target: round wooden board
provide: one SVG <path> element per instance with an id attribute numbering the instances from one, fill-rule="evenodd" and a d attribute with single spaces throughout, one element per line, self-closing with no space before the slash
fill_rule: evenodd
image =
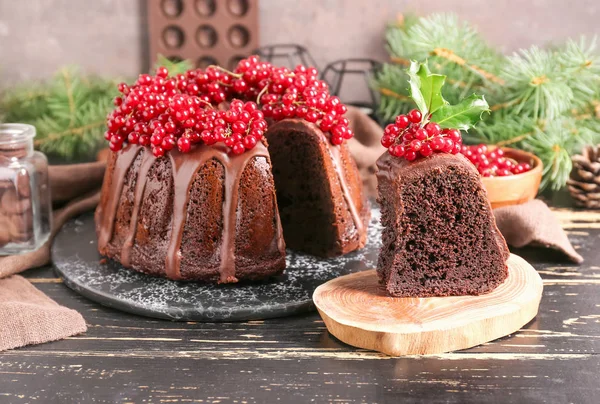
<path id="1" fill-rule="evenodd" d="M 343 342 L 357 347 L 379 351 L 392 356 L 418 354 L 435 354 L 469 348 L 501 337 L 517 331 L 537 315 L 543 288 L 542 280 L 533 267 L 520 257 L 511 254 L 508 263 L 509 276 L 506 281 L 490 293 L 479 296 L 463 296 L 420 298 L 391 298 L 379 284 L 375 269 L 342 276 L 324 283 L 315 290 L 313 300 L 330 333 Z"/>

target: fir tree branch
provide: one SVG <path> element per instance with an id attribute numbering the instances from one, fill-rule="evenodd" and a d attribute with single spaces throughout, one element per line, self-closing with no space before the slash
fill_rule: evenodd
<path id="1" fill-rule="evenodd" d="M 70 113 L 70 120 L 69 127 L 73 126 L 75 119 L 75 104 L 73 98 L 73 94 L 71 81 L 69 73 L 67 68 L 61 69 L 61 73 L 64 79 Z"/>
<path id="2" fill-rule="evenodd" d="M 514 99 L 505 102 L 499 103 L 497 103 L 490 107 L 491 111 L 498 111 L 512 106 L 521 101 L 518 99 Z"/>
<path id="3" fill-rule="evenodd" d="M 78 127 L 72 127 L 64 131 L 57 133 L 48 133 L 44 138 L 35 140 L 34 143 L 35 146 L 41 146 L 47 143 L 52 142 L 58 139 L 63 137 L 72 135 L 81 136 L 85 135 L 87 131 L 93 129 L 105 126 L 107 120 L 103 119 L 102 120 L 88 124 Z"/>
<path id="4" fill-rule="evenodd" d="M 395 98 L 400 100 L 407 101 L 412 101 L 410 97 L 398 93 L 390 89 L 386 88 L 379 88 L 379 92 L 383 95 Z"/>
<path id="5" fill-rule="evenodd" d="M 570 165 L 569 155 L 578 152 L 584 144 L 600 143 L 600 54 L 595 38 L 587 39 L 569 40 L 563 45 L 542 50 L 534 46 L 507 57 L 490 48 L 473 28 L 453 15 L 434 14 L 430 16 L 411 19 L 410 24 L 393 25 L 388 27 L 386 38 L 391 60 L 376 77 L 375 87 L 382 93 L 379 114 L 387 121 L 415 106 L 407 99 L 405 67 L 409 60 L 424 61 L 428 59 L 433 72 L 446 75 L 448 85 L 443 90 L 443 97 L 452 104 L 475 92 L 484 95 L 491 107 L 492 113 L 474 129 L 464 134 L 465 141 L 504 145 L 532 151 L 541 158 L 545 166 L 543 184 L 554 189 L 562 187 L 569 175 Z"/>
<path id="6" fill-rule="evenodd" d="M 523 134 L 495 143 L 496 146 L 500 147 L 504 147 L 519 143 L 534 134 L 534 132 L 528 132 Z"/>
<path id="7" fill-rule="evenodd" d="M 467 68 L 476 73 L 482 77 L 493 82 L 503 85 L 506 84 L 504 80 L 485 70 L 473 64 L 468 63 L 465 59 L 455 54 L 452 50 L 444 48 L 436 48 L 431 51 L 432 55 L 438 56 L 446 59 L 456 64 Z"/>
<path id="8" fill-rule="evenodd" d="M 406 67 L 410 66 L 410 60 L 408 59 L 395 56 L 391 56 L 390 59 L 392 62 Z"/>
<path id="9" fill-rule="evenodd" d="M 113 107 L 113 98 L 118 95 L 117 84 L 121 81 L 116 78 L 107 79 L 91 75 L 82 74 L 76 67 L 66 67 L 59 70 L 52 79 L 41 83 L 26 83 L 6 91 L 0 98 L 0 110 L 5 121 L 28 123 L 36 126 L 37 134 L 34 143 L 35 147 L 46 153 L 53 154 L 66 160 L 91 158 L 104 143 L 105 117 Z M 160 61 L 167 63 L 171 74 L 183 73 L 192 66 L 187 62 L 172 62 L 165 59 Z"/>

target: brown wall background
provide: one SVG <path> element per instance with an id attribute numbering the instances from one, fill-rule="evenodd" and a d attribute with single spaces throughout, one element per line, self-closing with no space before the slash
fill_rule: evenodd
<path id="1" fill-rule="evenodd" d="M 535 44 L 543 45 L 583 34 L 589 35 L 600 34 L 600 1 L 596 0 L 418 0 L 260 0 L 260 43 L 300 43 L 308 47 L 320 66 L 339 58 L 352 57 L 369 57 L 385 61 L 386 55 L 383 44 L 383 35 L 386 23 L 395 19 L 399 12 L 413 11 L 423 14 L 434 12 L 453 12 L 473 23 L 491 43 L 508 52 Z M 0 87 L 6 87 L 23 80 L 46 77 L 63 65 L 76 64 L 91 72 L 109 75 L 134 76 L 144 68 L 145 36 L 145 20 L 139 0 L 0 0 Z M 215 0 L 220 4 L 227 0 Z"/>

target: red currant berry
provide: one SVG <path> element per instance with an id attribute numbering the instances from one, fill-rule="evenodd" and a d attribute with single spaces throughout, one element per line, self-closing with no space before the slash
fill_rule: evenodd
<path id="1" fill-rule="evenodd" d="M 244 153 L 245 149 L 245 148 L 242 142 L 237 142 L 233 144 L 232 148 L 232 152 L 237 155 Z"/>
<path id="2" fill-rule="evenodd" d="M 393 144 L 395 139 L 391 136 L 385 135 L 381 138 L 381 143 L 384 147 L 388 148 Z"/>
<path id="3" fill-rule="evenodd" d="M 347 111 L 347 107 L 343 104 L 338 104 L 335 108 L 337 115 L 344 115 Z"/>
<path id="4" fill-rule="evenodd" d="M 411 150 L 415 151 L 415 152 L 419 151 L 422 147 L 423 143 L 419 140 L 417 139 L 410 141 L 410 146 Z"/>
<path id="5" fill-rule="evenodd" d="M 171 121 L 169 121 L 164 124 L 164 129 L 166 133 L 171 133 L 175 132 L 176 128 L 176 125 Z"/>
<path id="6" fill-rule="evenodd" d="M 156 76 L 163 78 L 169 77 L 168 76 L 168 70 L 166 67 L 160 66 L 162 67 L 158 67 L 156 71 Z"/>
<path id="7" fill-rule="evenodd" d="M 497 164 L 500 169 L 504 169 L 509 168 L 510 162 L 506 158 L 502 157 L 501 157 L 496 160 L 496 162 Z"/>
<path id="8" fill-rule="evenodd" d="M 392 155 L 396 157 L 401 157 L 405 155 L 406 151 L 405 147 L 402 145 L 395 145 L 397 146 L 392 146 L 388 149 L 391 155 Z"/>
<path id="9" fill-rule="evenodd" d="M 119 144 L 111 142 L 110 141 L 109 146 L 110 150 L 114 152 L 118 151 L 122 148 L 122 144 Z"/>
<path id="10" fill-rule="evenodd" d="M 168 150 L 167 151 L 172 149 L 175 147 L 176 143 L 175 137 L 171 135 L 167 136 L 162 140 L 160 147 L 161 146 L 164 150 Z"/>
<path id="11" fill-rule="evenodd" d="M 451 129 L 447 131 L 446 136 L 454 142 L 462 142 L 462 138 L 460 133 L 461 132 L 456 129 Z"/>
<path id="12" fill-rule="evenodd" d="M 481 144 L 476 146 L 474 151 L 475 151 L 476 154 L 485 154 L 487 151 L 487 146 L 483 144 Z"/>
<path id="13" fill-rule="evenodd" d="M 408 127 L 409 123 L 409 118 L 405 115 L 398 115 L 395 120 L 395 124 L 401 129 Z"/>
<path id="14" fill-rule="evenodd" d="M 190 151 L 191 147 L 191 143 L 189 139 L 184 137 L 182 137 L 177 140 L 177 145 L 180 152 L 186 153 Z"/>
<path id="15" fill-rule="evenodd" d="M 263 120 L 264 118 L 264 113 L 258 110 L 256 110 L 251 112 L 251 119 L 256 120 Z M 257 104 L 251 103 L 252 105 L 256 105 Z M 247 103 L 246 105 L 248 105 Z"/>
<path id="16" fill-rule="evenodd" d="M 243 133 L 246 131 L 247 127 L 247 126 L 243 121 L 239 120 L 233 123 L 231 127 L 233 132 L 236 133 Z"/>
<path id="17" fill-rule="evenodd" d="M 422 155 L 420 156 L 426 157 L 430 156 L 433 152 L 433 151 L 429 143 L 424 143 L 421 148 L 419 152 Z"/>
<path id="18" fill-rule="evenodd" d="M 438 151 L 442 151 L 445 147 L 445 141 L 443 137 L 439 137 L 439 136 L 433 138 L 430 143 L 432 150 L 437 152 Z"/>
<path id="19" fill-rule="evenodd" d="M 243 142 L 244 147 L 247 149 L 251 149 L 256 146 L 257 142 L 257 141 L 256 137 L 249 135 L 245 137 L 244 137 L 242 142 Z"/>
<path id="20" fill-rule="evenodd" d="M 408 118 L 410 122 L 415 123 L 420 123 L 422 118 L 422 116 L 421 112 L 415 109 L 412 109 L 408 114 Z"/>
<path id="21" fill-rule="evenodd" d="M 236 79 L 238 80 L 234 80 L 232 84 L 233 86 L 234 91 L 238 92 L 239 93 L 243 93 L 248 90 L 249 87 L 247 83 L 242 79 Z"/>
<path id="22" fill-rule="evenodd" d="M 395 137 L 396 136 L 400 133 L 401 129 L 400 127 L 395 124 L 389 124 L 385 127 L 384 134 L 391 135 Z"/>
<path id="23" fill-rule="evenodd" d="M 428 137 L 428 133 L 425 129 L 421 128 L 416 131 L 414 135 L 414 138 L 418 140 L 424 140 Z"/>
<path id="24" fill-rule="evenodd" d="M 306 114 L 308 114 L 308 107 L 305 105 L 299 105 L 297 109 L 296 107 L 296 115 L 298 118 L 302 118 L 306 117 Z M 270 106 L 269 104 L 268 106 Z"/>
<path id="25" fill-rule="evenodd" d="M 348 130 L 348 128 L 344 126 L 340 125 L 336 125 L 333 129 L 332 131 L 332 135 L 335 137 L 344 138 Z"/>
<path id="26" fill-rule="evenodd" d="M 332 135 L 334 136 L 331 136 L 330 140 L 333 145 L 339 145 L 343 143 L 343 137 Z"/>
<path id="27" fill-rule="evenodd" d="M 150 142 L 152 145 L 157 146 L 161 144 L 163 139 L 162 138 L 162 137 L 153 134 L 150 138 Z"/>
<path id="28" fill-rule="evenodd" d="M 264 131 L 260 129 L 252 129 L 249 134 L 251 136 L 257 139 L 257 141 L 261 139 L 264 135 Z"/>
<path id="29" fill-rule="evenodd" d="M 452 151 L 452 154 L 456 154 L 460 153 L 461 147 L 462 145 L 459 143 L 455 143 Z"/>
<path id="30" fill-rule="evenodd" d="M 415 160 L 417 156 L 417 154 L 415 151 L 409 150 L 408 152 L 407 150 L 404 156 L 407 159 L 405 160 L 411 161 Z"/>
<path id="31" fill-rule="evenodd" d="M 139 143 L 140 135 L 138 132 L 130 132 L 128 136 L 128 142 L 132 144 L 137 144 Z"/>
<path id="32" fill-rule="evenodd" d="M 453 149 L 454 151 L 455 142 L 448 138 L 445 138 L 444 141 L 444 146 L 443 151 L 447 153 L 452 153 Z"/>
<path id="33" fill-rule="evenodd" d="M 424 129 L 425 129 L 429 137 L 433 137 L 438 135 L 441 133 L 441 129 L 439 125 L 434 122 L 430 122 L 425 125 Z"/>
<path id="34" fill-rule="evenodd" d="M 153 155 L 158 158 L 159 158 L 165 155 L 165 151 L 162 147 L 158 146 L 154 146 L 152 149 Z"/>
<path id="35" fill-rule="evenodd" d="M 306 115 L 305 119 L 309 122 L 313 123 L 317 121 L 319 117 L 319 113 L 314 110 L 310 110 Z"/>

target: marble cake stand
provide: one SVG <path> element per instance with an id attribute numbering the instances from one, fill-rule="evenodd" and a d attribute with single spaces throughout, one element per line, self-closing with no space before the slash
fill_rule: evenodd
<path id="1" fill-rule="evenodd" d="M 94 229 L 93 213 L 87 213 L 67 223 L 56 237 L 53 247 L 53 259 L 56 271 L 67 286 L 84 296 L 105 306 L 141 315 L 179 321 L 244 321 L 286 316 L 314 310 L 312 294 L 319 285 L 336 277 L 375 267 L 380 242 L 379 208 L 373 208 L 367 245 L 364 249 L 333 259 L 323 259 L 287 250 L 287 269 L 283 275 L 261 283 L 243 283 L 232 285 L 211 285 L 189 282 L 180 282 L 144 275 L 125 268 L 113 261 L 101 263 L 102 258 L 97 251 L 97 241 Z"/>

